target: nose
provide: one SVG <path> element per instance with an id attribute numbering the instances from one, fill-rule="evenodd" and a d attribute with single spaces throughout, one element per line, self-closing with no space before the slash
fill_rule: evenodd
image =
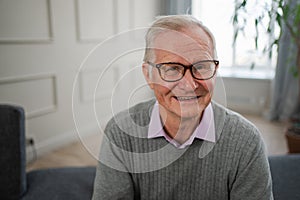
<path id="1" fill-rule="evenodd" d="M 186 89 L 196 90 L 194 89 L 198 88 L 199 84 L 193 77 L 190 71 L 191 70 L 187 70 L 184 76 L 180 81 L 179 86 L 183 89 L 188 90 Z"/>

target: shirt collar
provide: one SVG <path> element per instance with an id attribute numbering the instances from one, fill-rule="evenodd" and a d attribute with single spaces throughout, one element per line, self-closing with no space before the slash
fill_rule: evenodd
<path id="1" fill-rule="evenodd" d="M 185 143 L 181 144 L 178 143 L 167 135 L 164 130 L 162 124 L 159 112 L 159 105 L 157 100 L 155 104 L 154 104 L 152 112 L 148 129 L 148 138 L 152 138 L 163 137 L 169 142 L 179 148 L 184 148 L 189 145 L 191 145 L 195 138 L 205 140 L 211 142 L 215 142 L 215 127 L 213 111 L 211 103 L 208 105 L 204 111 L 201 121 L 193 133 L 190 137 Z"/>

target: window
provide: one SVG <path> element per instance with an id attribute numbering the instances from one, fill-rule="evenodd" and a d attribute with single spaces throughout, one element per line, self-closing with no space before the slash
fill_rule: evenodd
<path id="1" fill-rule="evenodd" d="M 255 50 L 254 36 L 255 30 L 255 26 L 247 26 L 245 30 L 245 37 L 240 33 L 234 46 L 232 47 L 234 35 L 234 28 L 232 24 L 232 18 L 235 6 L 235 0 L 226 1 L 222 0 L 192 0 L 192 14 L 206 25 L 212 32 L 214 34 L 217 46 L 218 58 L 222 67 L 228 67 L 249 69 L 254 66 L 257 69 L 270 69 L 274 70 L 276 55 L 270 61 L 268 54 L 261 53 L 268 39 L 264 34 L 264 30 L 260 30 L 260 39 L 258 43 L 259 52 Z M 258 5 L 259 1 L 247 1 L 253 4 L 253 14 L 257 13 Z M 269 2 L 271 3 L 271 0 L 263 0 L 264 5 Z"/>

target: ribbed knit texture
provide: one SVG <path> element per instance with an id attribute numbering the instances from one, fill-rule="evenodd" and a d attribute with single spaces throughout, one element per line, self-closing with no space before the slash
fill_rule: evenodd
<path id="1" fill-rule="evenodd" d="M 237 114 L 215 103 L 213 105 L 216 129 L 216 143 L 195 139 L 192 145 L 184 149 L 178 149 L 162 138 L 147 139 L 147 131 L 154 100 L 151 101 L 139 104 L 128 110 L 121 113 L 113 118 L 107 125 L 100 155 L 100 161 L 98 165 L 94 186 L 93 200 L 112 199 L 149 199 L 170 200 L 201 199 L 205 200 L 248 199 L 258 200 L 273 199 L 270 173 L 263 142 L 257 129 L 249 122 Z"/>

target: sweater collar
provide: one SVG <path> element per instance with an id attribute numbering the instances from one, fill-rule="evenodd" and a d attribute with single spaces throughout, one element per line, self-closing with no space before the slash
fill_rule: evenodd
<path id="1" fill-rule="evenodd" d="M 154 138 L 163 137 L 169 142 L 178 148 L 182 149 L 192 144 L 195 138 L 196 139 L 201 139 L 205 141 L 212 142 L 214 143 L 216 141 L 215 134 L 215 125 L 214 114 L 213 109 L 211 104 L 210 103 L 204 111 L 201 121 L 193 133 L 190 137 L 185 143 L 181 144 L 178 143 L 167 135 L 164 131 L 159 113 L 159 105 L 157 101 L 156 102 L 153 107 L 151 114 L 150 121 L 148 129 L 148 138 Z"/>

